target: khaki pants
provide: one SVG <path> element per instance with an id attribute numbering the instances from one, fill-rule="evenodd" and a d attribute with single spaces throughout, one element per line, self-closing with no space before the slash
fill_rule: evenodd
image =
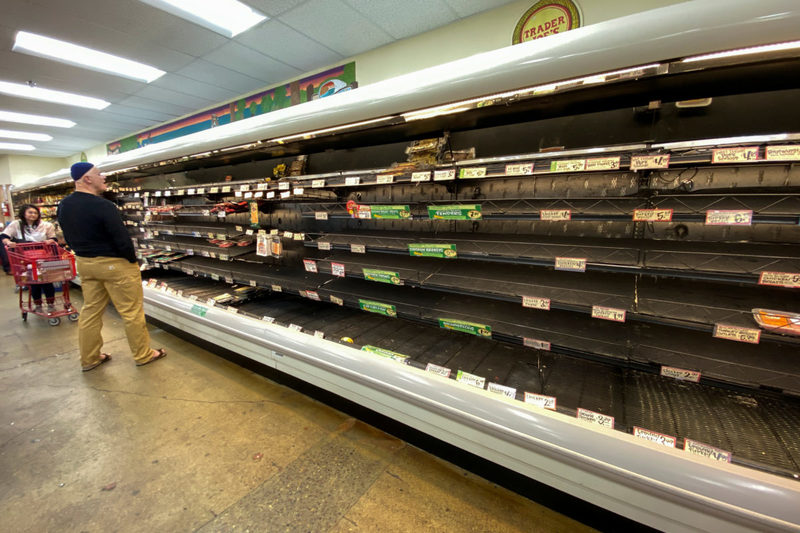
<path id="1" fill-rule="evenodd" d="M 140 273 L 138 265 L 122 258 L 102 257 L 90 258 L 77 256 L 76 265 L 81 281 L 81 285 L 84 301 L 79 320 L 79 346 L 82 367 L 87 367 L 99 362 L 103 340 L 101 335 L 102 317 L 110 298 L 124 322 L 126 335 L 133 357 L 137 363 L 145 362 L 150 356 L 150 338 L 146 325 L 143 307 L 143 292 Z"/>

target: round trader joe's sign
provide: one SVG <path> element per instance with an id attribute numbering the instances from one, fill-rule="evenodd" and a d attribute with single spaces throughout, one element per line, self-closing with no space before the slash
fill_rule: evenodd
<path id="1" fill-rule="evenodd" d="M 579 9 L 572 0 L 543 0 L 538 2 L 524 13 L 515 27 L 513 38 L 513 45 L 541 38 L 571 30 L 580 27 L 581 23 Z"/>

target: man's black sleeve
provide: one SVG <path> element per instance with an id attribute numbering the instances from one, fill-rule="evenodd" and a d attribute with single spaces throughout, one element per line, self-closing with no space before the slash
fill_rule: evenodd
<path id="1" fill-rule="evenodd" d="M 105 201 L 103 208 L 103 221 L 111 240 L 112 245 L 122 257 L 133 263 L 137 262 L 135 251 L 131 238 L 126 228 L 123 223 L 116 206 L 110 201 Z"/>

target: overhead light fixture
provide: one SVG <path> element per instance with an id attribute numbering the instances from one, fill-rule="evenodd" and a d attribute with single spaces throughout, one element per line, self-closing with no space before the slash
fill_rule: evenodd
<path id="1" fill-rule="evenodd" d="M 35 150 L 35 146 L 28 144 L 14 143 L 10 143 L 0 142 L 0 150 L 7 150 L 26 151 L 30 151 Z"/>
<path id="2" fill-rule="evenodd" d="M 54 138 L 49 135 L 40 133 L 26 132 L 11 130 L 0 129 L 0 138 L 5 138 L 25 140 L 38 141 L 50 141 Z"/>
<path id="3" fill-rule="evenodd" d="M 268 18 L 268 17 L 237 0 L 139 0 L 147 4 L 207 28 L 224 36 L 231 38 L 241 33 Z"/>
<path id="4" fill-rule="evenodd" d="M 60 91 L 40 88 L 32 85 L 0 81 L 0 92 L 8 95 L 60 104 L 69 105 L 99 110 L 109 107 L 110 103 L 101 99 Z"/>
<path id="5" fill-rule="evenodd" d="M 13 51 L 46 58 L 73 65 L 149 83 L 165 74 L 164 71 L 148 65 L 68 42 L 20 30 L 16 35 Z"/>
<path id="6" fill-rule="evenodd" d="M 689 57 L 682 60 L 683 63 L 711 60 L 739 56 L 764 53 L 782 51 L 800 48 L 800 41 L 787 42 L 739 49 L 719 52 Z"/>
<path id="7" fill-rule="evenodd" d="M 10 122 L 64 128 L 71 128 L 77 124 L 70 120 L 46 116 L 29 114 L 0 110 L 0 122 Z"/>

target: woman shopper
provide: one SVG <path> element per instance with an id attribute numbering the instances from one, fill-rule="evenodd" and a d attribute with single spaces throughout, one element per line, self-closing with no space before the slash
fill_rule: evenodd
<path id="1" fill-rule="evenodd" d="M 41 220 L 41 215 L 37 206 L 26 204 L 19 209 L 18 219 L 10 223 L 0 234 L 0 242 L 11 250 L 19 243 L 44 242 L 51 241 L 57 244 L 55 228 L 53 224 Z M 55 311 L 55 289 L 52 283 L 30 284 L 31 298 L 35 307 L 35 312 L 42 312 L 42 293 L 44 293 L 49 311 Z"/>

